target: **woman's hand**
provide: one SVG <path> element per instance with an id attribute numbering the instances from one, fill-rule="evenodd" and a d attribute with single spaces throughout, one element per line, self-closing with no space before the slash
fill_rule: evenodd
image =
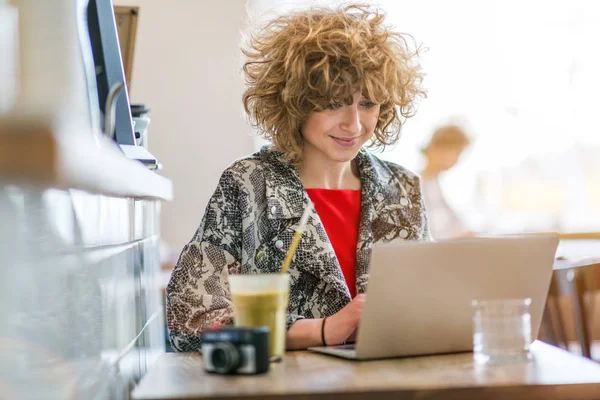
<path id="1" fill-rule="evenodd" d="M 337 345 L 355 337 L 361 318 L 363 305 L 366 299 L 366 295 L 359 293 L 353 300 L 337 313 L 327 318 L 325 322 L 325 340 L 327 345 Z M 299 349 L 304 349 L 308 347 L 322 345 L 321 335 L 322 319 L 300 319 L 293 323 L 286 335 L 286 344 L 288 350 Z"/>
<path id="2" fill-rule="evenodd" d="M 325 340 L 327 345 L 338 345 L 345 342 L 350 338 L 354 336 L 361 319 L 363 306 L 366 300 L 366 294 L 359 294 L 347 305 L 335 314 L 327 318 L 325 322 Z"/>

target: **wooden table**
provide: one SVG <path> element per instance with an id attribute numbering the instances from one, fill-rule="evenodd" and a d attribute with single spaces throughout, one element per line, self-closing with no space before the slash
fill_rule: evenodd
<path id="1" fill-rule="evenodd" d="M 485 367 L 474 365 L 471 353 L 445 355 L 362 362 L 350 361 L 303 351 L 287 353 L 284 362 L 272 365 L 271 371 L 265 375 L 252 377 L 211 375 L 204 372 L 200 354 L 185 354 L 165 353 L 155 363 L 133 393 L 133 398 L 139 400 L 164 399 L 305 399 L 317 400 L 326 399 L 502 399 L 600 399 L 600 364 L 588 360 L 542 342 L 537 341 L 532 344 L 533 361 L 529 363 Z"/>

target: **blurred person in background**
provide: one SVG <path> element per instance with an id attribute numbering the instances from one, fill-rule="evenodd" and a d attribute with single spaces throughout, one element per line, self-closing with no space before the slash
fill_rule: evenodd
<path id="1" fill-rule="evenodd" d="M 456 165 L 465 149 L 469 146 L 470 142 L 469 138 L 461 128 L 455 125 L 446 125 L 437 129 L 428 143 L 422 150 L 426 163 L 425 168 L 421 171 L 422 187 L 431 233 L 434 239 L 445 239 L 470 236 L 474 235 L 448 203 L 443 192 L 439 179 L 442 174 Z"/>

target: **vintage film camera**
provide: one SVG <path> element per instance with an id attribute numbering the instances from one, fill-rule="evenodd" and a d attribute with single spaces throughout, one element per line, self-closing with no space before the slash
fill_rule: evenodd
<path id="1" fill-rule="evenodd" d="M 217 329 L 207 330 L 202 335 L 202 357 L 206 371 L 221 374 L 244 374 L 249 375 L 265 373 L 269 370 L 269 358 L 268 339 L 269 331 L 268 327 L 250 328 L 232 327 L 228 326 Z"/>

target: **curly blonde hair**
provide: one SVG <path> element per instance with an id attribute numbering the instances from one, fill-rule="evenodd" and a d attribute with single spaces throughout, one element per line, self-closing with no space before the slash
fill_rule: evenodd
<path id="1" fill-rule="evenodd" d="M 411 50 L 406 37 L 412 37 L 392 31 L 384 25 L 385 14 L 380 10 L 364 4 L 353 4 L 334 9 L 326 8 L 314 8 L 281 16 L 271 21 L 250 37 L 247 49 L 242 50 L 247 59 L 243 67 L 247 86 L 243 96 L 243 105 L 253 124 L 264 138 L 271 141 L 276 149 L 283 152 L 291 161 L 301 162 L 303 140 L 300 129 L 310 112 L 323 110 L 332 103 L 353 104 L 353 94 L 359 91 L 367 98 L 380 106 L 380 112 L 374 135 L 369 147 L 382 149 L 397 142 L 405 119 L 414 115 L 416 98 L 426 96 L 421 86 L 423 75 L 416 60 L 420 48 L 416 46 Z"/>

